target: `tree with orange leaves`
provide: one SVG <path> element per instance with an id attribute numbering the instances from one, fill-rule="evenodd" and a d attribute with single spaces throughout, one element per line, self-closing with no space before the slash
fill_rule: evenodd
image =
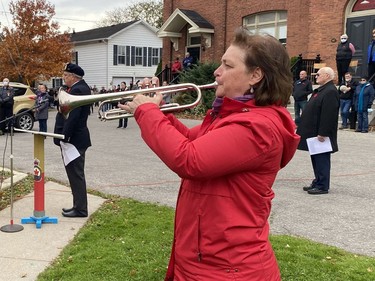
<path id="1" fill-rule="evenodd" d="M 59 24 L 51 19 L 55 14 L 54 6 L 45 0 L 19 0 L 17 1 L 11 1 L 9 5 L 10 13 L 13 18 L 13 23 L 12 27 L 4 27 L 2 34 L 0 32 L 0 77 L 7 77 L 13 81 L 22 82 L 28 84 L 36 80 L 43 81 L 55 76 L 60 76 L 63 64 L 70 61 L 72 56 L 72 46 L 70 42 L 70 38 L 67 32 L 63 33 L 59 32 Z"/>

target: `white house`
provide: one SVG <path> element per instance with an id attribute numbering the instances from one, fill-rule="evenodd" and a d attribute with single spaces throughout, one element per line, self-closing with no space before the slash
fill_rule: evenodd
<path id="1" fill-rule="evenodd" d="M 81 66 L 85 72 L 84 78 L 89 86 L 95 86 L 100 90 L 102 86 L 109 90 L 113 85 L 117 85 L 124 81 L 129 85 L 132 80 L 136 81 L 145 77 L 153 77 L 156 73 L 158 64 L 161 61 L 162 39 L 157 36 L 157 29 L 142 20 L 135 21 L 79 32 L 73 32 L 71 35 L 71 40 L 74 46 L 72 63 L 75 63 Z M 62 82 L 61 78 L 54 78 L 51 87 L 60 87 Z"/>

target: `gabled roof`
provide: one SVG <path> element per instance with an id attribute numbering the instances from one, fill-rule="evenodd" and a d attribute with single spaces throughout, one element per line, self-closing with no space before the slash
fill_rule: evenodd
<path id="1" fill-rule="evenodd" d="M 149 28 L 154 32 L 158 31 L 143 20 L 136 20 L 131 22 L 116 24 L 118 25 L 112 25 L 110 26 L 97 28 L 80 32 L 74 32 L 70 34 L 71 38 L 71 42 L 75 43 L 82 42 L 96 41 L 99 40 L 109 39 L 125 29 L 129 28 L 137 24 L 143 24 Z"/>
<path id="2" fill-rule="evenodd" d="M 182 37 L 181 31 L 186 24 L 192 26 L 188 30 L 189 33 L 214 33 L 214 29 L 213 25 L 204 18 L 198 13 L 194 11 L 190 10 L 180 9 L 176 9 L 159 30 L 158 35 L 160 37 Z"/>

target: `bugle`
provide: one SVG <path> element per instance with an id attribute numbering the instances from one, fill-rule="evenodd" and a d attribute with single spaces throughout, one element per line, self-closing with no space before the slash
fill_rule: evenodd
<path id="1" fill-rule="evenodd" d="M 217 84 L 213 83 L 199 86 L 191 83 L 178 84 L 166 86 L 151 88 L 127 91 L 111 93 L 91 95 L 71 95 L 60 88 L 58 95 L 59 105 L 59 112 L 63 114 L 66 118 L 73 109 L 78 107 L 104 101 L 109 102 L 113 102 L 121 100 L 131 101 L 136 94 L 151 94 L 155 92 L 159 92 L 164 95 L 169 94 L 187 91 L 197 91 L 197 97 L 195 101 L 189 104 L 181 105 L 176 103 L 161 105 L 160 107 L 161 111 L 167 112 L 171 112 L 194 107 L 199 104 L 202 96 L 201 91 L 203 89 L 215 88 Z M 133 117 L 133 114 L 129 113 L 121 109 L 118 108 L 105 111 L 99 109 L 99 118 L 102 120 L 110 120 L 129 117 Z"/>

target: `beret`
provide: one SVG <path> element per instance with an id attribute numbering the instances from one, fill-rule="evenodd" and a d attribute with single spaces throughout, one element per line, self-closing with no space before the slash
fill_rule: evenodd
<path id="1" fill-rule="evenodd" d="M 65 66 L 64 71 L 75 74 L 82 77 L 84 76 L 84 70 L 79 66 L 75 64 L 69 63 L 68 62 Z"/>

